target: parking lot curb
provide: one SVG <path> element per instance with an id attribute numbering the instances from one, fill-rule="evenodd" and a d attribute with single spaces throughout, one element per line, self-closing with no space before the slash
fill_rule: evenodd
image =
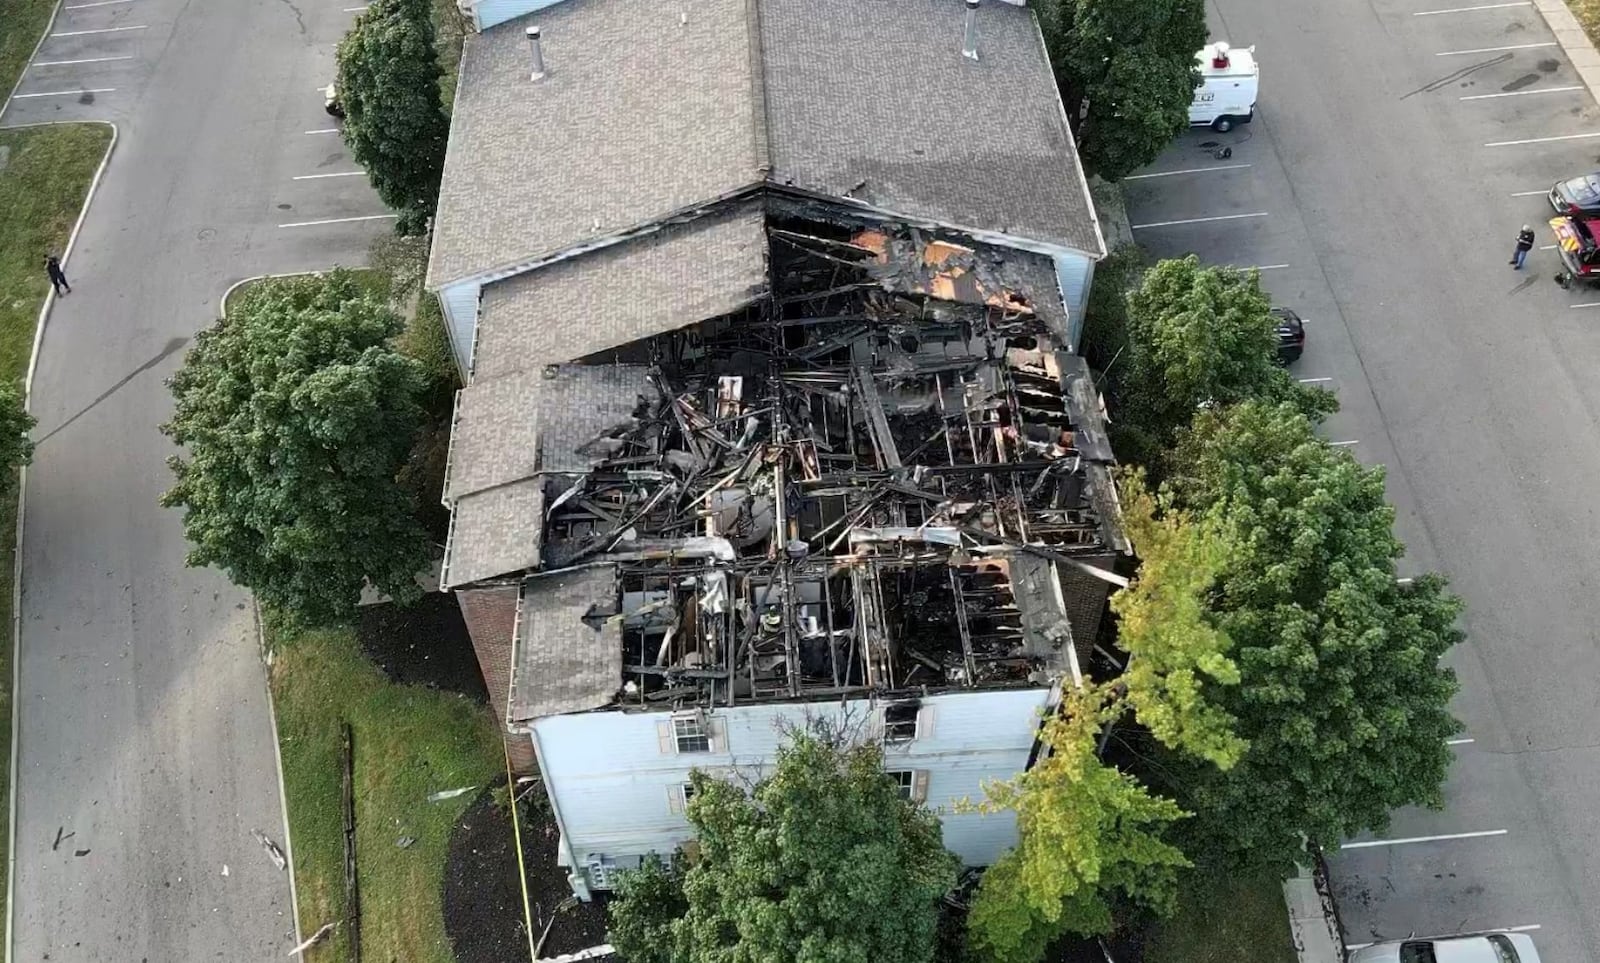
<path id="1" fill-rule="evenodd" d="M 1291 937 L 1300 963 L 1344 963 L 1346 954 L 1338 916 L 1329 885 L 1315 867 L 1299 866 L 1296 875 L 1283 881 L 1283 891 L 1288 911 Z"/>
<path id="2" fill-rule="evenodd" d="M 1534 5 L 1547 24 L 1565 55 L 1573 65 L 1592 97 L 1600 103 L 1600 54 L 1564 0 L 1533 0 Z"/>

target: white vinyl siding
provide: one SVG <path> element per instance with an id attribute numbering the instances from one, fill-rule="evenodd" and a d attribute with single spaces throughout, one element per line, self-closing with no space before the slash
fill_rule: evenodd
<path id="1" fill-rule="evenodd" d="M 474 282 L 464 282 L 442 288 L 438 293 L 453 354 L 464 383 L 468 380 L 472 357 L 472 349 L 477 322 L 480 286 Z"/>
<path id="2" fill-rule="evenodd" d="M 480 0 L 474 10 L 479 30 L 484 30 L 526 14 L 554 5 L 558 0 Z"/>
<path id="3" fill-rule="evenodd" d="M 575 859 L 582 865 L 592 853 L 622 859 L 652 852 L 667 853 L 692 834 L 682 810 L 682 788 L 693 770 L 752 778 L 768 769 L 789 728 L 804 725 L 808 717 L 849 717 L 867 734 L 883 705 L 854 700 L 849 703 L 745 705 L 706 711 L 712 746 L 709 752 L 678 753 L 671 713 L 606 711 L 552 717 L 536 721 L 543 769 Z M 946 845 L 969 865 L 986 865 L 1016 842 L 1015 822 L 1011 814 L 954 813 L 955 804 L 962 799 L 981 800 L 985 782 L 1013 777 L 1025 767 L 1048 690 L 1038 689 L 939 694 L 920 699 L 916 739 L 885 745 L 885 770 L 917 772 L 914 792 L 941 815 Z"/>

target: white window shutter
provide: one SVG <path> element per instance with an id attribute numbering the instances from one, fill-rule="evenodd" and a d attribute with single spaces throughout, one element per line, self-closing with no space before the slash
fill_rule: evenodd
<path id="1" fill-rule="evenodd" d="M 922 803 L 926 801 L 928 790 L 929 771 L 924 769 L 914 770 L 911 794 L 912 801 Z"/>
<path id="2" fill-rule="evenodd" d="M 676 755 L 676 741 L 672 721 L 668 719 L 657 723 L 659 749 L 662 755 Z"/>
<path id="3" fill-rule="evenodd" d="M 682 788 L 678 786 L 668 786 L 667 789 L 669 812 L 676 814 L 683 814 L 685 811 L 685 801 Z"/>
<path id="4" fill-rule="evenodd" d="M 916 740 L 922 740 L 932 739 L 934 733 L 935 707 L 926 705 L 919 708 L 917 718 Z"/>
<path id="5" fill-rule="evenodd" d="M 725 753 L 729 752 L 728 745 L 726 719 L 721 717 L 715 717 L 707 720 L 707 729 L 709 744 L 709 752 L 714 753 Z"/>
<path id="6" fill-rule="evenodd" d="M 883 742 L 885 733 L 885 711 L 883 707 L 879 706 L 870 709 L 865 726 L 865 739 L 869 742 Z"/>

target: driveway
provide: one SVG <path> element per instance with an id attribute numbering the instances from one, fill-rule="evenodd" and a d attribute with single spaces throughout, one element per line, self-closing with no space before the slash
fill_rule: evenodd
<path id="1" fill-rule="evenodd" d="M 1345 409 L 1330 421 L 1326 435 L 1366 462 L 1384 465 L 1409 554 L 1402 571 L 1444 570 L 1466 602 L 1467 641 L 1448 657 L 1464 687 L 1453 709 L 1464 722 L 1442 812 L 1401 811 L 1383 837 L 1352 840 L 1331 863 L 1350 944 L 1502 927 L 1531 932 L 1547 961 L 1600 961 L 1600 739 L 1600 595 L 1600 521 L 1592 491 L 1600 470 L 1600 293 L 1558 289 L 1544 192 L 1558 178 L 1600 167 L 1600 113 L 1530 3 L 1501 0 L 1375 0 L 1360 4 L 1285 4 L 1272 0 L 1216 0 L 1211 19 L 1214 36 L 1257 47 L 1263 81 L 1258 121 L 1230 134 L 1191 133 L 1128 188 L 1137 238 L 1161 257 L 1194 251 L 1210 262 L 1263 266 L 1263 286 L 1311 319 L 1309 348 L 1295 373 L 1337 391 Z M 1521 273 L 1507 265 L 1516 231 L 1525 222 L 1538 230 L 1540 246 Z M 1234 146 L 1229 160 L 1205 152 L 1206 141 Z"/>
<path id="2" fill-rule="evenodd" d="M 191 336 L 211 321 L 227 285 L 248 276 L 362 262 L 371 236 L 388 229 L 384 210 L 343 151 L 317 90 L 331 76 L 333 47 L 353 15 L 346 0 L 222 4 L 155 0 L 68 0 L 0 121 L 5 126 L 64 120 L 116 122 L 120 139 L 67 266 L 74 292 L 57 303 L 48 322 L 32 387 L 38 449 L 27 478 L 22 583 L 13 958 L 20 961 L 263 960 L 285 956 L 294 934 L 288 882 L 250 837 L 257 827 L 282 842 L 283 821 L 264 683 L 248 596 L 215 571 L 186 569 L 179 517 L 157 507 L 171 447 L 156 429 L 170 408 L 162 379 L 176 367 Z"/>

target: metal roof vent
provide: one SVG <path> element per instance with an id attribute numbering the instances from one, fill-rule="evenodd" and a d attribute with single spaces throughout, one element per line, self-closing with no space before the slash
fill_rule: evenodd
<path id="1" fill-rule="evenodd" d="M 976 14 L 980 0 L 966 0 L 966 8 L 964 38 L 962 52 L 963 56 L 975 61 L 979 59 L 977 47 Z"/>
<path id="2" fill-rule="evenodd" d="M 531 26 L 526 28 L 525 33 L 530 44 L 531 60 L 531 81 L 538 81 L 544 78 L 546 74 L 541 45 L 541 34 L 539 26 Z"/>

